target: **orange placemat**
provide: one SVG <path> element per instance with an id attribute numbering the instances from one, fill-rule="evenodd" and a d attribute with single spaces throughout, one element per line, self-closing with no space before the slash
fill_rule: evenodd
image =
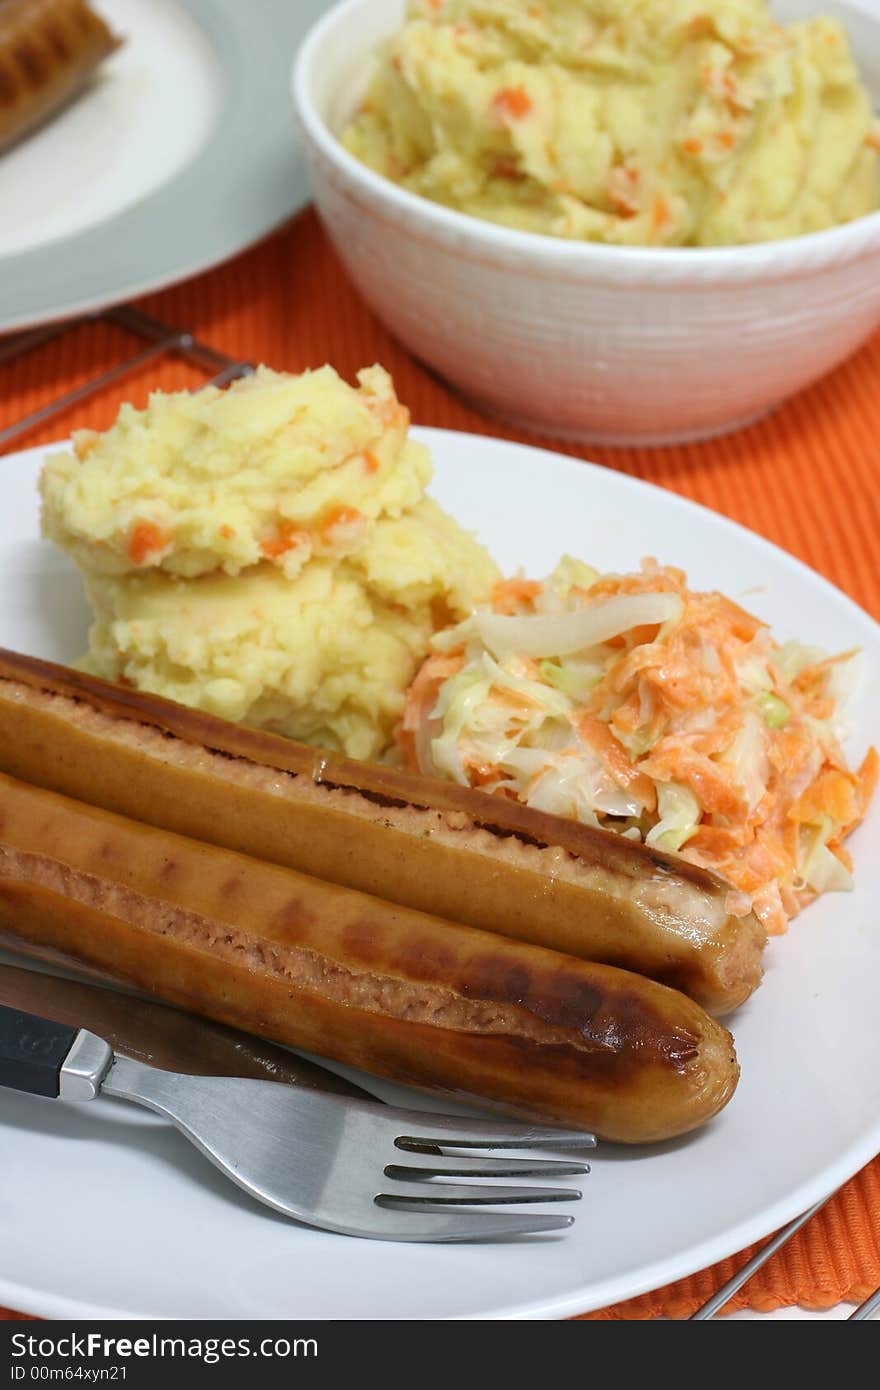
<path id="1" fill-rule="evenodd" d="M 657 483 L 735 519 L 805 560 L 877 617 L 880 613 L 880 568 L 877 563 L 880 504 L 880 334 L 850 362 L 756 426 L 735 435 L 702 444 L 654 450 L 612 450 L 533 440 Z M 379 360 L 393 373 L 399 394 L 419 423 L 526 440 L 530 437 L 479 416 L 394 341 L 353 292 L 313 214 L 308 211 L 265 243 L 226 266 L 139 303 L 168 324 L 187 328 L 222 351 L 292 371 L 330 361 L 349 379 L 360 366 Z M 860 1301 L 880 1283 L 880 1159 L 861 1171 L 730 1305 L 765 1310 L 792 1304 L 821 1309 L 845 1300 Z M 113 361 L 121 349 L 119 331 L 99 322 L 88 324 L 0 370 L 0 428 Z M 201 381 L 199 373 L 168 359 L 21 442 L 22 446 L 60 437 L 75 426 L 106 427 L 123 398 L 142 404 L 150 388 L 174 389 Z M 734 1272 L 750 1251 L 659 1292 L 586 1316 L 593 1318 L 685 1317 Z"/>

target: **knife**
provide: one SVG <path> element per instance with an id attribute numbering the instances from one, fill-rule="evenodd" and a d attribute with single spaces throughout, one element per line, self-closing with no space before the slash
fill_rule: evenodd
<path id="1" fill-rule="evenodd" d="M 0 963 L 0 1004 L 99 1035 L 120 1055 L 161 1069 L 193 1075 L 240 1077 L 275 1081 L 375 1103 L 375 1095 L 271 1042 L 160 1003 L 118 992 L 109 985 L 86 983 Z"/>

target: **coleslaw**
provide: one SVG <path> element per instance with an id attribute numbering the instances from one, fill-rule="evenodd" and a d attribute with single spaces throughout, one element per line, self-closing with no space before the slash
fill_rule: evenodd
<path id="1" fill-rule="evenodd" d="M 409 768 L 519 800 L 535 808 L 621 833 L 714 870 L 745 894 L 769 933 L 780 933 L 803 906 L 823 892 L 852 888 L 852 860 L 843 842 L 865 813 L 880 773 L 880 759 L 872 747 L 857 770 L 850 770 L 841 747 L 843 707 L 858 677 L 859 652 L 831 655 L 800 642 L 775 642 L 766 624 L 720 593 L 690 591 L 683 571 L 646 559 L 636 574 L 603 574 L 566 556 L 544 582 L 518 577 L 495 585 L 491 605 L 433 638 L 432 650 L 409 690 L 397 740 Z"/>

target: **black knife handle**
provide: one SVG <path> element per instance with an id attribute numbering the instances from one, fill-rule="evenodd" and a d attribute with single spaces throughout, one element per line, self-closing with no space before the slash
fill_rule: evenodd
<path id="1" fill-rule="evenodd" d="M 0 1005 L 0 1086 L 46 1097 L 57 1098 L 59 1094 L 60 1072 L 79 1030 L 75 1028 Z"/>

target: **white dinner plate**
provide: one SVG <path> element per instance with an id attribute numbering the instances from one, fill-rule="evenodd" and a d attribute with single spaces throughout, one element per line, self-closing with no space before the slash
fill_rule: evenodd
<path id="1" fill-rule="evenodd" d="M 852 839 L 857 885 L 854 894 L 830 896 L 811 907 L 768 949 L 766 983 L 731 1022 L 743 1071 L 739 1089 L 723 1114 L 693 1136 L 646 1148 L 599 1146 L 569 1233 L 475 1246 L 407 1246 L 348 1239 L 303 1228 L 256 1206 L 220 1177 L 169 1127 L 129 1106 L 108 1101 L 80 1107 L 0 1091 L 0 1303 L 53 1317 L 556 1318 L 600 1307 L 694 1272 L 760 1238 L 841 1184 L 880 1150 L 877 996 L 880 983 L 880 815 L 875 811 Z M 738 526 L 675 496 L 617 473 L 532 448 L 444 431 L 418 430 L 437 462 L 434 494 L 460 521 L 480 534 L 504 568 L 542 575 L 568 550 L 605 569 L 630 568 L 648 554 L 686 568 L 694 586 L 720 588 L 771 622 L 779 637 L 797 637 L 837 650 L 859 645 L 865 652 L 862 684 L 852 707 L 854 759 L 880 737 L 880 629 L 863 611 L 802 564 Z M 71 564 L 38 538 L 36 479 L 41 449 L 0 459 L 0 644 L 62 661 L 84 650 L 87 614 Z M 416 1106 L 425 1099 L 369 1080 L 376 1093 Z"/>
<path id="2" fill-rule="evenodd" d="M 276 227 L 308 201 L 308 181 L 288 99 L 289 68 L 300 39 L 331 0 L 92 0 L 123 44 L 100 68 L 84 94 L 42 128 L 0 156 L 0 332 L 93 311 L 184 279 L 231 257 Z"/>

